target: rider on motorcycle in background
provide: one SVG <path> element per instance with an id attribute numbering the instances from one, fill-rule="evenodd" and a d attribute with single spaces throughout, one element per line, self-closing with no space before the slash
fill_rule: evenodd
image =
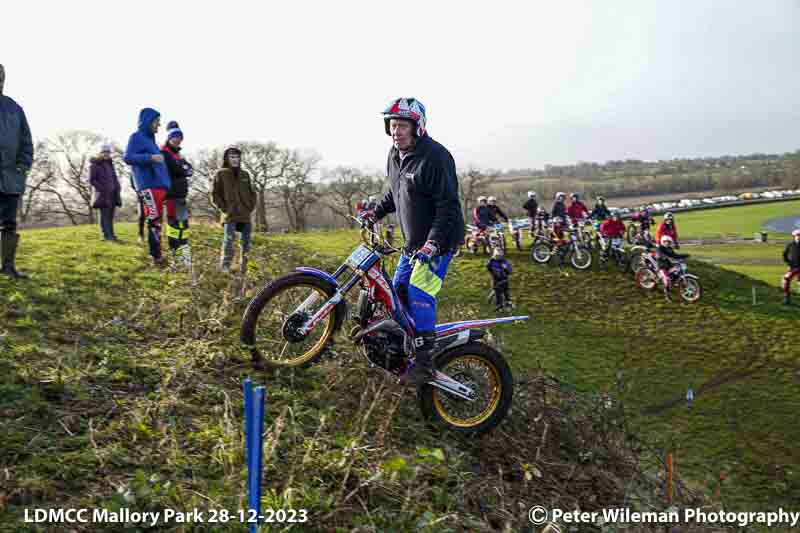
<path id="1" fill-rule="evenodd" d="M 489 209 L 487 204 L 487 200 L 485 196 L 479 196 L 477 200 L 479 204 L 473 210 L 473 221 L 479 230 L 484 230 L 490 224 Z"/>
<path id="2" fill-rule="evenodd" d="M 641 232 L 643 233 L 650 230 L 651 225 L 655 223 L 655 221 L 651 215 L 647 207 L 643 207 L 631 217 L 631 220 L 639 223 L 641 228 Z"/>
<path id="3" fill-rule="evenodd" d="M 405 246 L 397 265 L 393 282 L 394 288 L 403 300 L 407 300 L 407 307 L 414 322 L 417 337 L 413 339 L 415 363 L 402 381 L 408 384 L 421 385 L 431 380 L 434 375 L 432 354 L 435 348 L 437 296 L 442 287 L 449 264 L 455 252 L 464 241 L 465 227 L 459 196 L 455 162 L 449 151 L 429 136 L 426 130 L 426 111 L 422 103 L 413 98 L 396 98 L 383 112 L 385 132 L 393 141 L 388 155 L 387 168 L 388 191 L 374 211 L 366 211 L 361 219 L 368 223 L 373 223 L 391 213 L 396 213 L 405 239 Z"/>
<path id="4" fill-rule="evenodd" d="M 670 274 L 676 269 L 679 262 L 689 257 L 689 254 L 680 254 L 675 252 L 673 248 L 674 241 L 669 235 L 665 235 L 660 239 L 656 257 L 658 264 L 659 270 L 658 274 L 664 285 L 664 293 L 666 301 L 671 301 L 670 290 Z"/>
<path id="5" fill-rule="evenodd" d="M 588 210 L 585 204 L 579 199 L 579 195 L 576 193 L 572 193 L 570 196 L 571 201 L 570 205 L 567 209 L 567 214 L 571 220 L 572 224 L 576 223 L 579 219 L 583 219 L 588 218 Z"/>
<path id="6" fill-rule="evenodd" d="M 534 224 L 537 214 L 539 206 L 538 207 L 537 195 L 535 191 L 527 191 L 527 200 L 522 206 L 526 211 L 527 215 L 530 220 L 531 228 L 533 228 Z"/>
<path id="7" fill-rule="evenodd" d="M 496 199 L 493 195 L 488 198 L 489 222 L 492 224 L 496 224 L 499 222 L 498 217 L 502 218 L 506 222 L 508 222 L 508 218 L 502 210 L 496 204 Z"/>
<path id="8" fill-rule="evenodd" d="M 555 200 L 552 208 L 550 214 L 551 217 L 560 217 L 564 220 L 567 216 L 567 209 L 565 203 L 565 193 L 561 192 L 557 192 L 555 196 Z"/>
<path id="9" fill-rule="evenodd" d="M 611 217 L 611 213 L 605 202 L 605 198 L 602 196 L 598 196 L 594 207 L 590 215 L 590 218 L 601 221 L 609 219 Z"/>
<path id="10" fill-rule="evenodd" d="M 667 212 L 662 223 L 658 226 L 656 234 L 656 241 L 660 243 L 663 236 L 667 235 L 672 238 L 676 249 L 680 248 L 678 237 L 677 228 L 675 223 L 673 214 L 671 212 Z"/>
<path id="11" fill-rule="evenodd" d="M 604 221 L 600 226 L 599 232 L 601 237 L 600 241 L 601 247 L 601 260 L 606 260 L 608 257 L 610 249 L 610 240 L 614 238 L 622 238 L 625 233 L 625 224 L 621 219 L 619 213 L 616 212 L 610 215 L 612 217 Z"/>
<path id="12" fill-rule="evenodd" d="M 566 222 L 564 218 L 555 215 L 552 219 L 553 224 L 548 230 L 549 236 L 554 245 L 554 248 L 560 260 L 560 266 L 565 266 L 566 262 L 566 255 L 564 252 L 570 244 L 570 240 L 565 238 L 564 233 L 566 226 Z"/>

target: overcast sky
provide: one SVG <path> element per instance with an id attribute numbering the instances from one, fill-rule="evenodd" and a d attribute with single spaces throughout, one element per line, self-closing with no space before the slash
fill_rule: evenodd
<path id="1" fill-rule="evenodd" d="M 124 143 L 136 124 L 139 108 L 150 105 L 181 124 L 188 151 L 240 140 L 273 140 L 282 146 L 316 149 L 323 157 L 323 164 L 383 167 L 389 143 L 379 113 L 394 96 L 415 96 L 427 106 L 430 134 L 450 149 L 460 167 L 514 168 L 631 157 L 647 159 L 756 152 L 782 152 L 800 149 L 800 0 L 730 2 L 726 0 L 453 2 L 323 1 L 225 2 L 152 1 L 119 2 L 4 1 L 0 59 L 7 69 L 6 93 L 23 105 L 37 139 L 71 129 L 89 129 Z"/>

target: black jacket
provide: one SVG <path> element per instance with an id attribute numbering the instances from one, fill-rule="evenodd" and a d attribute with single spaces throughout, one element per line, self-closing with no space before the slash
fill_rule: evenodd
<path id="1" fill-rule="evenodd" d="M 488 205 L 489 221 L 494 224 L 498 223 L 498 216 L 502 218 L 507 222 L 508 218 L 502 210 L 496 205 Z"/>
<path id="2" fill-rule="evenodd" d="M 161 147 L 161 151 L 171 179 L 171 185 L 167 192 L 167 198 L 172 199 L 185 199 L 188 195 L 189 186 L 188 179 L 194 173 L 191 164 L 180 155 L 180 148 L 176 148 L 167 144 Z"/>
<path id="3" fill-rule="evenodd" d="M 523 204 L 523 208 L 525 209 L 527 213 L 529 218 L 535 218 L 537 214 L 538 207 L 538 203 L 536 199 L 530 198 Z"/>
<path id="4" fill-rule="evenodd" d="M 566 220 L 567 216 L 567 209 L 564 201 L 560 202 L 556 201 L 553 205 L 550 215 L 552 217 L 560 217 Z"/>
<path id="5" fill-rule="evenodd" d="M 670 247 L 658 245 L 657 250 L 657 256 L 659 267 L 663 269 L 671 267 L 674 262 L 688 258 L 690 254 L 681 254 L 676 252 Z"/>
<path id="6" fill-rule="evenodd" d="M 800 243 L 793 241 L 787 245 L 783 254 L 783 258 L 786 263 L 793 269 L 800 268 Z"/>
<path id="7" fill-rule="evenodd" d="M 592 219 L 596 219 L 605 220 L 610 218 L 610 211 L 606 205 L 596 204 L 590 216 Z"/>
<path id="8" fill-rule="evenodd" d="M 414 151 L 406 155 L 402 163 L 397 149 L 393 147 L 388 154 L 387 169 L 388 191 L 375 211 L 378 220 L 391 213 L 397 213 L 400 227 L 405 239 L 404 251 L 411 253 L 424 245 L 428 239 L 437 242 L 441 255 L 455 250 L 464 242 L 465 225 L 458 193 L 458 182 L 454 159 L 446 148 L 425 134 L 418 140 Z"/>

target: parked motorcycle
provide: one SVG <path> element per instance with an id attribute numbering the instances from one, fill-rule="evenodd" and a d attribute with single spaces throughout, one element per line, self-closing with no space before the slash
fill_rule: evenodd
<path id="1" fill-rule="evenodd" d="M 590 268 L 592 263 L 592 253 L 579 240 L 577 229 L 571 228 L 567 230 L 570 242 L 559 246 L 550 238 L 538 242 L 531 248 L 531 259 L 535 262 L 542 264 L 548 263 L 553 256 L 557 254 L 563 254 L 564 259 L 569 261 L 575 269 L 586 270 Z"/>
<path id="2" fill-rule="evenodd" d="M 349 334 L 350 339 L 371 364 L 394 376 L 404 375 L 414 364 L 414 339 L 417 335 L 405 303 L 395 290 L 383 264 L 385 257 L 399 250 L 390 246 L 368 227 L 362 233 L 362 242 L 332 275 L 312 267 L 297 267 L 293 273 L 271 281 L 250 302 L 243 316 L 240 337 L 243 344 L 249 347 L 254 361 L 277 367 L 304 367 L 319 361 L 348 316 L 346 294 L 355 288 L 359 290 L 358 303 L 352 315 L 355 324 Z M 435 378 L 417 389 L 418 404 L 425 418 L 461 433 L 478 433 L 490 430 L 502 420 L 510 408 L 513 391 L 513 375 L 502 354 L 479 340 L 485 335 L 481 328 L 527 320 L 529 316 L 513 316 L 500 318 L 454 322 L 436 325 Z"/>

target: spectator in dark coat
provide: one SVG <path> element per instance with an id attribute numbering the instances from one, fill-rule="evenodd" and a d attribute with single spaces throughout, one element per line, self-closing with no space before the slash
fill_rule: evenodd
<path id="1" fill-rule="evenodd" d="M 167 202 L 167 216 L 168 224 L 167 228 L 168 242 L 172 255 L 174 269 L 181 265 L 190 270 L 192 266 L 191 253 L 189 242 L 189 211 L 187 200 L 189 189 L 189 179 L 193 174 L 192 166 L 181 153 L 184 135 L 176 121 L 170 121 L 167 126 L 167 141 L 161 148 L 171 179 L 171 184 L 166 196 Z"/>
<path id="2" fill-rule="evenodd" d="M 17 231 L 17 215 L 20 199 L 25 190 L 27 175 L 33 163 L 33 146 L 31 132 L 23 109 L 12 99 L 3 94 L 5 75 L 4 67 L 0 64 L 0 259 L 2 266 L 0 273 L 15 279 L 28 278 L 25 274 L 16 270 L 15 261 L 20 237 Z"/>
<path id="3" fill-rule="evenodd" d="M 788 306 L 791 302 L 791 292 L 790 285 L 792 280 L 796 277 L 800 276 L 800 228 L 792 232 L 793 241 L 787 245 L 783 254 L 783 260 L 787 263 L 788 269 L 783 279 L 783 286 L 785 297 L 784 303 Z"/>
<path id="4" fill-rule="evenodd" d="M 110 143 L 102 146 L 100 154 L 96 158 L 92 158 L 90 166 L 90 183 L 95 190 L 92 207 L 100 210 L 100 223 L 104 241 L 118 241 L 113 226 L 114 215 L 116 208 L 122 206 L 121 197 L 121 186 L 111 157 L 112 149 Z"/>

